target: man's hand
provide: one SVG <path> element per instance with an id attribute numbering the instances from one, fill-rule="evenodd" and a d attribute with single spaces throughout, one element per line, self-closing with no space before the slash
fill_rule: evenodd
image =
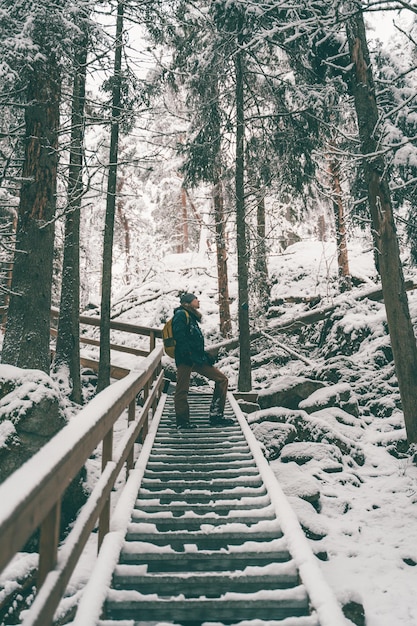
<path id="1" fill-rule="evenodd" d="M 216 362 L 218 355 L 218 349 L 214 348 L 213 350 L 213 348 L 206 351 L 205 352 L 206 357 L 209 364 L 212 365 Z"/>

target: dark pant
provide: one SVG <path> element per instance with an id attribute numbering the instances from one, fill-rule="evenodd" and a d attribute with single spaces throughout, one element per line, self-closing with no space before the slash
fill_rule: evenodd
<path id="1" fill-rule="evenodd" d="M 175 411 L 177 424 L 182 424 L 189 421 L 189 411 L 188 396 L 191 372 L 196 372 L 215 382 L 215 386 L 210 411 L 210 415 L 223 415 L 228 387 L 228 379 L 220 370 L 213 366 L 207 364 L 199 365 L 193 364 L 192 366 L 181 364 L 177 366 L 177 380 L 174 398 Z"/>

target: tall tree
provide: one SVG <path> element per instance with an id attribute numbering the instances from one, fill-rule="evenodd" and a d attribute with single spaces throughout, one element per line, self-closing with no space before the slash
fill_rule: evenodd
<path id="1" fill-rule="evenodd" d="M 330 144 L 329 167 L 329 172 L 330 182 L 332 189 L 331 198 L 335 220 L 338 269 L 339 284 L 341 293 L 352 289 L 352 284 L 349 266 L 346 223 L 341 180 L 341 161 L 336 155 L 332 144 Z"/>
<path id="2" fill-rule="evenodd" d="M 347 23 L 346 29 L 352 65 L 352 89 L 357 117 L 363 157 L 364 176 L 368 192 L 368 199 L 372 222 L 376 254 L 381 280 L 388 325 L 407 432 L 408 442 L 417 442 L 417 419 L 415 409 L 417 405 L 417 346 L 409 311 L 405 286 L 390 192 L 383 153 L 379 149 L 382 130 L 376 98 L 372 66 L 370 59 L 363 16 L 360 3 L 350 2 L 351 16 Z"/>
<path id="3" fill-rule="evenodd" d="M 22 7 L 8 4 L 6 11 L 12 32 L 8 32 L 9 38 L 1 53 L 3 59 L 25 90 L 26 97 L 25 118 L 25 145 L 23 175 L 18 215 L 17 238 L 7 324 L 2 353 L 2 361 L 21 367 L 36 368 L 49 372 L 50 362 L 50 315 L 56 196 L 58 149 L 59 109 L 61 94 L 61 59 L 62 49 L 59 42 L 63 40 L 66 30 L 63 13 L 65 2 L 58 0 L 52 9 L 48 1 Z M 20 32 L 25 35 L 25 54 L 17 47 L 15 57 L 11 48 L 19 45 L 17 37 L 13 44 L 12 33 Z"/>
<path id="4" fill-rule="evenodd" d="M 261 310 L 266 310 L 268 306 L 270 293 L 270 287 L 268 277 L 267 252 L 266 217 L 265 197 L 265 193 L 259 182 L 256 186 L 256 221 L 255 258 L 255 287 L 259 300 Z"/>
<path id="5" fill-rule="evenodd" d="M 220 332 L 223 337 L 230 337 L 232 332 L 229 297 L 226 230 L 226 216 L 224 198 L 225 160 L 222 153 L 224 133 L 224 118 L 220 88 L 221 78 L 225 61 L 220 51 L 214 25 L 205 12 L 188 12 L 190 2 L 183 2 L 177 11 L 179 25 L 170 41 L 175 48 L 173 67 L 174 73 L 180 69 L 181 83 L 185 88 L 192 107 L 190 111 L 190 128 L 183 148 L 184 160 L 181 170 L 185 176 L 185 184 L 193 187 L 204 181 L 210 185 L 213 204 L 214 226 L 217 266 Z M 208 2 L 201 2 L 201 9 L 206 6 Z"/>
<path id="6" fill-rule="evenodd" d="M 110 321 L 113 253 L 114 227 L 116 204 L 118 157 L 118 150 L 121 108 L 122 58 L 123 43 L 124 1 L 122 0 L 117 3 L 117 13 L 112 101 L 111 126 L 109 161 L 107 189 L 102 270 L 100 328 L 100 356 L 98 382 L 98 392 L 110 384 L 110 372 L 111 368 L 110 355 Z"/>
<path id="7" fill-rule="evenodd" d="M 87 66 L 88 40 L 87 26 L 85 22 L 80 28 L 81 34 L 76 43 L 72 101 L 70 157 L 68 180 L 68 203 L 65 219 L 65 236 L 58 331 L 54 366 L 58 369 L 63 366 L 67 368 L 71 384 L 71 399 L 81 405 L 82 399 L 80 368 L 80 329 L 79 325 L 80 305 L 80 215 L 83 192 L 83 164 L 85 121 L 84 115 Z"/>
<path id="8" fill-rule="evenodd" d="M 236 148 L 235 171 L 236 217 L 238 267 L 239 340 L 240 346 L 238 385 L 239 391 L 250 391 L 252 387 L 251 376 L 250 345 L 249 302 L 248 277 L 248 265 L 249 267 L 247 236 L 245 202 L 245 126 L 243 54 L 242 50 L 244 42 L 243 32 L 244 24 L 243 16 L 238 15 L 236 32 L 237 48 L 234 59 L 235 66 L 236 124 Z"/>
<path id="9" fill-rule="evenodd" d="M 227 338 L 231 337 L 232 330 L 229 301 L 228 267 L 227 262 L 226 227 L 223 186 L 220 174 L 214 175 L 212 191 L 216 238 L 217 271 L 218 283 L 219 305 L 220 333 L 222 337 Z"/>

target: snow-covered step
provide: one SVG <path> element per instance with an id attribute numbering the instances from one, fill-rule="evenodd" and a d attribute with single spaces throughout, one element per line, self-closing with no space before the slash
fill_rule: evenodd
<path id="1" fill-rule="evenodd" d="M 155 443 L 166 443 L 170 446 L 182 444 L 185 448 L 195 446 L 196 440 L 203 445 L 209 445 L 209 443 L 215 447 L 225 443 L 229 444 L 234 443 L 242 444 L 244 441 L 242 434 L 236 426 L 229 426 L 226 428 L 200 428 L 179 430 L 173 425 L 161 429 L 157 434 L 155 438 Z"/>
<path id="2" fill-rule="evenodd" d="M 214 501 L 227 500 L 234 497 L 237 499 L 248 498 L 267 494 L 264 484 L 257 486 L 233 486 L 214 493 L 209 489 L 203 489 L 193 490 L 188 488 L 186 492 L 180 493 L 170 488 L 166 487 L 156 492 L 156 490 L 143 487 L 139 490 L 140 499 L 144 501 L 158 497 L 162 503 L 169 504 L 173 501 L 177 501 L 179 498 L 183 501 L 201 503 L 205 503 Z"/>
<path id="3" fill-rule="evenodd" d="M 170 471 L 168 467 L 163 471 L 158 472 L 154 471 L 145 471 L 145 480 L 157 480 L 161 483 L 171 485 L 173 481 L 178 481 L 185 485 L 191 485 L 195 482 L 208 481 L 210 484 L 212 480 L 220 479 L 229 480 L 239 479 L 243 480 L 244 477 L 256 477 L 259 481 L 259 473 L 256 467 L 242 467 L 230 466 L 229 468 L 223 469 L 212 468 L 201 471 L 191 469 L 180 471 L 174 466 Z"/>
<path id="4" fill-rule="evenodd" d="M 136 504 L 137 508 L 146 513 L 151 513 L 161 511 L 165 511 L 168 507 L 173 515 L 182 514 L 189 510 L 191 510 L 198 514 L 215 513 L 227 515 L 231 510 L 249 510 L 267 506 L 271 503 L 268 495 L 254 496 L 250 498 L 237 498 L 233 500 L 228 499 L 220 500 L 209 500 L 205 503 L 200 503 L 179 499 L 176 500 L 172 499 L 169 503 L 164 502 L 162 498 L 158 499 L 138 500 Z"/>
<path id="5" fill-rule="evenodd" d="M 197 450 L 191 450 L 185 453 L 183 448 L 179 448 L 175 451 L 167 451 L 163 454 L 158 452 L 150 457 L 149 466 L 152 467 L 158 463 L 169 463 L 188 464 L 195 463 L 204 465 L 220 463 L 243 462 L 247 462 L 251 460 L 248 456 L 248 451 L 243 450 L 239 451 L 233 451 L 233 448 L 225 448 L 216 451 L 210 450 L 205 451 Z"/>
<path id="6" fill-rule="evenodd" d="M 255 531 L 256 525 L 248 526 L 241 524 L 229 525 L 233 528 L 227 530 L 221 527 L 216 527 L 211 524 L 207 523 L 207 530 L 181 530 L 160 532 L 156 528 L 145 531 L 144 525 L 136 524 L 130 524 L 126 536 L 127 542 L 153 542 L 156 546 L 166 545 L 170 545 L 176 548 L 190 544 L 194 544 L 200 549 L 219 549 L 224 548 L 231 544 L 238 544 L 242 542 L 242 535 L 250 533 L 253 541 L 263 541 L 273 539 L 282 536 L 280 529 L 274 528 L 265 528 Z M 147 524 L 148 527 L 153 525 Z"/>
<path id="7" fill-rule="evenodd" d="M 180 440 L 173 441 L 171 436 L 168 433 L 168 437 L 154 442 L 162 447 L 154 451 L 151 458 L 152 460 L 156 454 L 166 454 L 170 451 L 188 457 L 193 454 L 202 456 L 206 458 L 213 456 L 217 456 L 228 453 L 243 454 L 251 454 L 245 448 L 241 436 L 237 437 L 227 436 L 227 442 L 222 438 L 215 438 L 201 437 L 192 439 L 190 435 L 182 435 Z M 170 443 L 169 451 L 165 446 Z"/>
<path id="8" fill-rule="evenodd" d="M 240 455 L 235 455 L 224 453 L 220 456 L 194 455 L 183 456 L 175 455 L 159 455 L 154 458 L 152 456 L 147 466 L 147 471 L 164 471 L 168 467 L 172 466 L 176 467 L 178 471 L 191 469 L 198 471 L 215 468 L 219 469 L 233 467 L 257 467 L 252 458 L 248 458 L 248 453 Z"/>
<path id="9" fill-rule="evenodd" d="M 275 620 L 268 619 L 264 621 L 260 620 L 255 621 L 256 626 L 283 626 L 320 626 L 317 615 L 315 613 L 312 615 L 291 617 L 291 622 L 286 617 L 282 620 L 273 619 Z M 139 619 L 129 620 L 100 619 L 96 622 L 96 626 L 149 626 L 149 623 Z M 217 621 L 213 622 L 205 620 L 204 622 L 204 626 L 219 626 Z M 242 621 L 234 622 L 228 621 L 228 626 L 242 626 Z M 170 626 L 183 626 L 180 624 L 175 624 L 174 622 L 170 622 Z"/>
<path id="10" fill-rule="evenodd" d="M 139 614 L 142 620 L 167 620 L 176 622 L 189 621 L 192 615 L 192 622 L 199 621 L 204 622 L 208 620 L 267 619 L 273 616 L 281 619 L 295 615 L 307 615 L 309 611 L 309 600 L 303 584 L 288 589 L 264 590 L 253 593 L 226 592 L 219 598 L 185 598 L 183 594 L 164 599 L 155 594 L 143 594 L 134 590 L 117 590 L 111 589 L 108 594 L 105 605 L 106 615 L 111 618 L 119 617 L 125 619 L 135 619 Z"/>
<path id="11" fill-rule="evenodd" d="M 190 487 L 185 483 L 184 479 L 169 480 L 169 488 L 174 491 L 180 493 L 187 493 L 187 491 L 195 492 L 199 490 L 208 490 L 212 492 L 222 491 L 225 489 L 231 489 L 237 486 L 249 486 L 258 487 L 262 486 L 262 480 L 258 474 L 253 476 L 249 475 L 244 475 L 228 479 L 222 478 L 208 478 L 190 481 Z M 157 492 L 164 484 L 159 478 L 144 478 L 142 482 L 143 487 Z"/>
<path id="12" fill-rule="evenodd" d="M 244 508 L 240 508 L 237 501 L 234 507 L 228 512 L 217 512 L 212 508 L 206 507 L 205 511 L 198 511 L 196 505 L 190 505 L 187 511 L 177 510 L 173 507 L 164 506 L 155 512 L 144 511 L 139 500 L 139 506 L 134 508 L 132 512 L 132 522 L 148 522 L 157 523 L 159 519 L 185 519 L 211 520 L 220 520 L 223 525 L 237 520 L 247 524 L 253 523 L 262 519 L 275 519 L 275 511 L 273 506 L 268 503 L 263 506 L 260 503 L 256 508 L 250 509 Z"/>
<path id="13" fill-rule="evenodd" d="M 191 456 L 186 460 L 179 460 L 175 456 L 168 458 L 152 460 L 147 467 L 147 472 L 181 471 L 186 472 L 197 472 L 218 470 L 239 469 L 249 468 L 251 471 L 253 468 L 257 469 L 255 464 L 252 459 L 245 457 L 238 459 L 230 459 L 226 456 L 220 460 L 217 458 L 206 460 L 200 457 L 195 458 Z M 194 477 L 191 474 L 190 478 Z"/>
<path id="14" fill-rule="evenodd" d="M 218 527 L 231 523 L 235 520 L 246 525 L 250 526 L 258 523 L 260 518 L 270 520 L 274 519 L 274 512 L 269 508 L 265 514 L 263 509 L 259 512 L 234 511 L 234 513 L 240 513 L 240 515 L 230 515 L 222 516 L 211 513 L 207 513 L 203 515 L 193 514 L 192 510 L 181 516 L 174 516 L 169 512 L 163 513 L 143 514 L 139 511 L 133 511 L 132 518 L 133 523 L 129 527 L 129 532 L 134 532 L 134 522 L 143 522 L 155 524 L 159 532 L 180 530 L 195 531 L 199 530 L 204 526 L 210 525 Z"/>
<path id="15" fill-rule="evenodd" d="M 159 446 L 166 445 L 170 448 L 182 446 L 185 450 L 191 448 L 195 448 L 195 440 L 198 435 L 200 442 L 204 449 L 211 445 L 215 449 L 223 447 L 229 447 L 234 444 L 241 446 L 248 446 L 241 432 L 236 429 L 232 432 L 228 431 L 223 432 L 218 430 L 209 430 L 205 429 L 203 433 L 201 429 L 191 430 L 182 430 L 178 431 L 175 426 L 165 429 L 160 430 L 156 435 L 154 444 L 157 450 Z M 211 443 L 203 441 L 206 437 Z M 199 432 L 199 435 L 193 434 Z"/>
<path id="16" fill-rule="evenodd" d="M 184 544 L 181 551 L 177 551 L 170 545 L 157 546 L 148 542 L 137 542 L 133 544 L 126 543 L 120 555 L 120 563 L 134 565 L 146 565 L 148 572 L 188 572 L 204 571 L 208 572 L 231 571 L 238 571 L 248 567 L 263 566 L 272 564 L 289 562 L 291 558 L 285 539 L 281 538 L 263 541 L 249 541 L 235 545 L 229 544 L 217 550 L 203 549 L 198 550 L 194 544 Z"/>
<path id="17" fill-rule="evenodd" d="M 215 597 L 220 597 L 226 587 L 230 591 L 253 592 L 262 590 L 281 589 L 299 585 L 299 576 L 294 563 L 290 561 L 285 563 L 272 563 L 262 566 L 246 566 L 243 570 L 231 571 L 226 570 L 219 572 L 163 572 L 149 573 L 144 565 L 119 565 L 115 568 L 112 586 L 116 589 L 134 589 L 145 594 L 156 593 L 160 596 L 167 597 L 181 593 L 188 597 L 198 597 L 202 596 Z"/>

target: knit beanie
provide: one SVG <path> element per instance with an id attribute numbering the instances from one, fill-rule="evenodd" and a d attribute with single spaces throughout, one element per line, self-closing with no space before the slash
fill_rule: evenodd
<path id="1" fill-rule="evenodd" d="M 183 304 L 187 303 L 188 304 L 192 302 L 193 300 L 197 298 L 197 296 L 191 293 L 182 293 L 180 297 L 180 303 Z"/>

